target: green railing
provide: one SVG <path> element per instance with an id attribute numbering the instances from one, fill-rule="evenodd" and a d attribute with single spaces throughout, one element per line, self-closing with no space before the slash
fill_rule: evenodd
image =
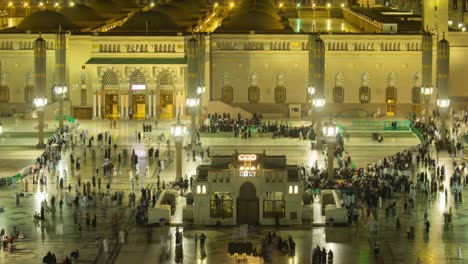
<path id="1" fill-rule="evenodd" d="M 383 121 L 361 120 L 354 120 L 356 121 L 352 121 L 352 127 L 359 128 L 366 128 L 370 131 L 374 130 L 375 129 L 380 129 L 386 131 L 410 131 L 410 122 L 408 121 Z M 396 124 L 395 126 L 392 124 Z"/>
<path id="2" fill-rule="evenodd" d="M 71 122 L 69 123 L 74 123 L 76 122 L 76 118 L 71 117 L 66 115 L 63 115 L 63 120 L 66 121 Z M 59 115 L 56 115 L 55 118 L 56 121 L 59 121 Z"/>
<path id="3" fill-rule="evenodd" d="M 384 121 L 384 131 L 407 131 L 411 130 L 410 127 L 411 124 L 410 121 Z M 395 126 L 393 125 L 394 123 L 395 125 Z"/>
<path id="4" fill-rule="evenodd" d="M 425 141 L 423 136 L 421 132 L 415 127 L 414 126 L 414 125 L 410 123 L 410 127 L 412 132 L 418 137 L 421 142 L 424 142 Z"/>

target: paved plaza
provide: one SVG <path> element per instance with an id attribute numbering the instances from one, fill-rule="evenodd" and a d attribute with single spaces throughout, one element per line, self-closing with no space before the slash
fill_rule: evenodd
<path id="1" fill-rule="evenodd" d="M 80 253 L 79 263 L 176 263 L 176 252 L 174 234 L 176 225 L 183 231 L 183 263 L 236 263 L 236 258 L 227 254 L 228 243 L 235 241 L 250 241 L 259 249 L 261 240 L 269 231 L 286 239 L 290 234 L 296 242 L 296 254 L 292 256 L 273 251 L 273 263 L 311 263 L 312 247 L 318 246 L 333 250 L 336 263 L 415 263 L 418 256 L 426 263 L 468 263 L 468 260 L 457 260 L 457 244 L 461 244 L 463 250 L 468 250 L 468 237 L 466 232 L 468 207 L 467 202 L 456 204 L 449 190 L 447 199 L 444 192 L 439 192 L 430 199 L 418 192 L 415 207 L 410 214 L 404 214 L 403 201 L 407 195 L 400 192 L 395 193 L 397 215 L 401 221 L 401 228 L 397 230 L 394 218 L 385 218 L 385 201 L 378 213 L 378 233 L 371 232 L 369 223 L 377 220 L 362 213 L 358 222 L 349 227 L 327 227 L 317 223 L 308 223 L 297 227 L 283 226 L 277 229 L 273 227 L 251 227 L 246 234 L 237 227 L 205 227 L 182 223 L 180 215 L 175 217 L 176 223 L 162 228 L 154 225 L 149 228 L 140 227 L 135 224 L 134 209 L 128 206 L 128 194 L 133 190 L 129 180 L 130 158 L 123 156 L 120 174 L 110 178 L 101 177 L 104 185 L 109 182 L 112 192 L 124 192 L 125 196 L 122 205 L 107 205 L 104 199 L 98 199 L 96 208 L 90 206 L 77 210 L 64 204 L 61 210 L 57 205 L 60 198 L 66 198 L 67 189 L 59 189 L 54 172 L 49 176 L 47 185 L 33 185 L 31 176 L 26 177 L 29 183 L 30 197 L 20 199 L 20 205 L 16 207 L 13 195 L 25 187 L 22 183 L 0 188 L 0 205 L 5 205 L 5 212 L 0 213 L 0 228 L 5 228 L 8 235 L 16 225 L 26 236 L 24 240 L 15 240 L 15 252 L 0 251 L 0 263 L 39 263 L 48 251 L 54 252 L 60 262 L 72 251 L 78 249 Z M 166 168 L 160 173 L 161 180 L 167 184 L 175 179 L 175 165 L 172 157 L 168 159 L 167 141 L 170 122 L 159 122 L 155 130 L 147 133 L 147 139 L 138 142 L 135 131 L 142 131 L 143 121 L 117 121 L 117 129 L 110 129 L 108 121 L 81 121 L 78 129 L 86 129 L 94 136 L 108 130 L 117 146 L 116 152 L 112 147 L 111 159 L 115 161 L 118 153 L 135 151 L 139 158 L 140 172 L 150 167 L 150 176 L 143 179 L 141 187 L 156 188 L 156 160 L 147 158 L 148 148 L 157 146 L 157 138 L 164 132 L 165 138 L 161 144 L 161 156 L 166 162 Z M 240 152 L 260 152 L 264 150 L 269 154 L 286 154 L 289 164 L 306 165 L 312 166 L 316 160 L 319 166 L 324 166 L 324 153 L 310 149 L 310 142 L 286 138 L 274 139 L 267 135 L 255 135 L 249 139 L 234 138 L 231 134 L 202 134 L 201 140 L 203 148 L 210 147 L 212 154 L 232 154 L 236 149 Z M 417 138 L 395 138 L 385 138 L 381 146 L 369 139 L 351 138 L 345 141 L 345 147 L 355 161 L 357 166 L 364 166 L 418 143 Z M 57 172 L 62 176 L 65 169 L 68 173 L 63 186 L 71 185 L 74 190 L 78 177 L 83 182 L 91 181 L 95 166 L 102 166 L 104 153 L 95 140 L 93 147 L 84 156 L 83 149 L 79 144 L 73 151 L 75 158 L 81 157 L 81 168 L 78 172 L 70 163 L 70 148 L 63 152 Z M 40 152 L 32 148 L 37 139 L 2 139 L 0 147 L 0 166 L 10 174 L 33 162 Z M 56 205 L 46 215 L 46 221 L 33 221 L 33 213 L 40 210 L 40 202 L 44 199 L 51 200 L 52 194 L 57 198 Z M 183 152 L 183 174 L 194 175 L 197 165 L 204 163 L 198 156 L 196 162 L 186 160 Z M 194 236 L 203 232 L 207 237 L 205 256 L 195 244 Z M 438 162 L 447 166 L 446 175 L 453 175 L 452 159 L 443 151 Z M 427 207 L 431 228 L 428 240 L 423 238 L 423 215 Z M 443 214 L 450 206 L 453 213 L 453 223 L 447 231 L 443 226 Z M 85 225 L 86 213 L 97 216 L 97 228 Z M 109 240 L 109 253 L 98 253 L 103 237 Z M 118 233 L 121 229 L 127 232 L 126 244 L 118 246 Z M 407 240 L 406 232 L 410 224 L 415 226 L 415 240 Z M 375 241 L 381 243 L 381 257 L 375 257 L 372 246 Z M 170 238 L 167 242 L 169 250 L 164 253 L 160 238 L 168 233 Z M 256 257 L 247 257 L 247 263 L 263 263 L 263 259 Z M 76 215 L 82 227 L 81 233 L 73 220 Z M 118 224 L 112 224 L 114 214 L 118 216 Z M 91 189 L 98 194 L 104 191 L 95 187 Z M 90 154 L 93 149 L 97 155 L 94 160 Z M 152 240 L 148 242 L 148 231 L 152 234 Z M 169 150 L 173 150 L 174 146 L 171 139 Z M 468 197 L 464 192 L 462 200 L 467 201 Z M 58 230 L 63 226 L 63 234 Z M 17 145 L 15 140 L 23 142 Z M 422 166 L 415 170 L 424 170 Z M 445 177 L 448 186 L 449 177 Z M 96 246 L 96 235 L 99 242 Z"/>

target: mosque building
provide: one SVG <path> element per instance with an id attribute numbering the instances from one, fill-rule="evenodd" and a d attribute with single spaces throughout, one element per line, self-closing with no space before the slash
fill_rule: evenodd
<path id="1" fill-rule="evenodd" d="M 274 118 L 309 114 L 312 96 L 308 94 L 308 87 L 314 87 L 327 103 L 322 114 L 327 116 L 329 112 L 343 116 L 397 115 L 404 116 L 422 111 L 421 87 L 434 87 L 431 103 L 434 109 L 436 100 L 442 95 L 451 99 L 451 107 L 460 108 L 465 107 L 468 96 L 468 88 L 463 76 L 468 66 L 468 37 L 465 26 L 466 5 L 465 1 L 406 1 L 369 1 L 352 6 L 350 1 L 304 1 L 300 2 L 263 0 L 224 1 L 180 0 L 154 2 L 114 0 L 92 0 L 88 1 L 29 2 L 0 1 L 0 115 L 31 116 L 36 89 L 33 54 L 34 42 L 40 35 L 46 42 L 46 80 L 45 95 L 50 99 L 44 115 L 50 118 L 57 114 L 58 104 L 52 89 L 57 85 L 66 85 L 68 90 L 65 113 L 80 119 L 142 118 L 173 119 L 179 114 L 188 115 L 186 100 L 198 95 L 203 113 L 260 114 Z M 64 75 L 59 74 L 56 57 L 58 47 L 57 40 L 60 34 L 64 35 Z M 442 85 L 437 63 L 439 54 L 447 54 L 447 75 Z M 423 32 L 431 36 L 427 41 L 426 57 L 423 62 Z M 448 41 L 447 53 L 440 53 L 440 41 Z M 207 87 L 204 94 L 196 94 L 197 87 Z M 187 46 L 190 40 L 197 40 L 192 50 Z M 322 51 L 315 53 L 315 39 Z M 198 65 L 189 65 L 190 56 L 195 56 L 192 62 Z"/>

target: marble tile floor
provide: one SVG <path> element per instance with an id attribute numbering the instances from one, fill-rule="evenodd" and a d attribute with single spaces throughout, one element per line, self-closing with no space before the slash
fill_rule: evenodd
<path id="1" fill-rule="evenodd" d="M 293 259 L 275 252 L 275 263 L 310 263 L 310 247 L 316 244 L 330 248 L 335 252 L 335 263 L 377 263 L 372 253 L 371 242 L 375 240 L 381 242 L 383 255 L 392 261 L 383 263 L 415 263 L 417 256 L 421 257 L 425 263 L 466 263 L 455 259 L 455 250 L 457 243 L 461 243 L 464 250 L 468 250 L 468 238 L 464 231 L 468 223 L 465 216 L 467 211 L 466 202 L 456 207 L 450 197 L 446 206 L 443 194 L 439 194 L 439 198 L 434 198 L 430 204 L 424 199 L 419 199 L 411 216 L 403 216 L 403 202 L 397 202 L 397 214 L 401 217 L 402 229 L 397 232 L 393 221 L 385 219 L 384 208 L 380 209 L 379 216 L 380 231 L 375 238 L 369 235 L 367 218 L 363 216 L 358 224 L 350 228 L 337 227 L 327 228 L 305 226 L 297 227 L 282 227 L 277 233 L 285 236 L 290 233 L 297 242 L 297 253 Z M 17 243 L 17 253 L 0 252 L 0 263 L 10 262 L 35 263 L 51 248 L 60 259 L 77 247 L 81 248 L 82 263 L 90 263 L 96 255 L 95 234 L 108 235 L 113 247 L 117 241 L 110 223 L 110 216 L 114 210 L 124 213 L 122 224 L 129 222 L 130 231 L 127 244 L 122 247 L 117 257 L 117 263 L 137 262 L 142 263 L 174 263 L 174 248 L 167 261 L 159 260 L 161 246 L 158 241 L 159 233 L 174 232 L 174 227 L 162 228 L 153 228 L 153 243 L 148 245 L 146 241 L 146 229 L 136 228 L 131 217 L 132 210 L 126 207 L 108 209 L 107 216 L 103 216 L 101 209 L 102 202 L 98 202 L 98 208 L 89 210 L 98 216 L 98 226 L 96 230 L 86 227 L 82 219 L 83 230 L 81 239 L 73 221 L 74 208 L 63 207 L 62 214 L 64 229 L 64 236 L 55 235 L 55 225 L 61 221 L 59 211 L 56 212 L 55 221 L 50 213 L 46 222 L 37 227 L 32 220 L 33 211 L 39 210 L 39 202 L 43 197 L 60 194 L 60 190 L 55 189 L 55 177 L 50 177 L 47 192 L 35 189 L 35 195 L 21 200 L 20 207 L 14 206 L 13 193 L 21 188 L 20 183 L 13 187 L 0 187 L 0 204 L 5 204 L 6 212 L 0 214 L 0 227 L 5 227 L 10 233 L 15 223 L 26 235 L 26 239 Z M 235 263 L 234 257 L 227 256 L 227 243 L 235 239 L 246 239 L 258 242 L 266 232 L 276 230 L 270 227 L 253 228 L 247 238 L 239 238 L 238 227 L 224 227 L 218 230 L 211 228 L 186 225 L 184 229 L 184 263 Z M 311 165 L 317 159 L 323 159 L 322 154 L 315 151 L 310 151 L 307 143 L 289 139 L 266 139 L 262 142 L 241 140 L 244 145 L 263 145 L 268 153 L 275 153 L 280 150 L 268 146 L 282 145 L 290 163 Z M 155 171 L 155 162 L 147 161 L 145 154 L 150 145 L 136 142 L 134 131 L 142 122 L 118 123 L 119 129 L 110 131 L 119 145 L 119 150 L 135 148 L 140 155 L 140 170 L 144 171 L 147 163 L 151 165 L 151 172 Z M 370 148 L 348 148 L 352 156 L 364 162 L 370 162 L 371 157 L 377 159 L 389 152 L 402 150 L 398 148 L 389 150 Z M 90 181 L 96 163 L 101 164 L 103 156 L 101 150 L 96 147 L 97 161 L 91 160 L 89 151 L 86 159 L 82 159 L 82 168 L 80 174 L 83 180 Z M 122 175 L 113 178 L 111 182 L 112 191 L 123 191 L 128 194 L 131 189 L 128 177 L 128 160 L 125 160 Z M 207 256 L 204 261 L 199 258 L 200 251 L 194 251 L 193 234 L 202 232 L 207 233 Z M 441 227 L 443 210 L 451 205 L 454 212 L 454 226 L 445 232 Z M 431 222 L 431 233 L 427 242 L 422 238 L 422 224 L 423 212 L 427 205 Z M 74 188 L 78 173 L 72 170 L 69 163 L 68 152 L 62 161 L 60 171 L 65 168 L 69 171 L 67 182 Z M 107 122 L 84 122 L 79 126 L 89 129 L 92 134 L 107 128 Z M 174 178 L 175 166 L 171 162 L 161 174 L 161 180 L 168 182 Z M 409 222 L 416 222 L 416 239 L 409 242 L 406 238 L 406 229 Z M 183 158 L 185 172 L 190 175 L 201 161 L 188 162 Z M 158 129 L 152 133 L 154 138 L 163 131 L 167 134 L 170 123 L 158 123 Z M 145 186 L 154 187 L 156 181 L 153 173 L 150 178 L 143 180 Z M 215 150 L 215 139 L 202 139 L 204 146 L 209 146 L 211 141 Z M 259 258 L 249 258 L 249 263 L 262 263 Z M 441 162 L 449 164 L 452 160 L 442 155 Z M 80 155 L 81 147 L 75 148 L 76 157 Z M 220 138 L 218 146 L 226 145 Z M 166 151 L 166 144 L 162 143 L 161 148 Z M 34 187 L 29 176 L 30 188 Z M 301 152 L 296 151 L 304 143 Z M 464 193 L 464 201 L 468 201 L 468 197 Z M 451 166 L 447 166 L 449 176 Z M 1 162 L 8 163 L 6 158 Z M 35 155 L 30 156 L 35 160 Z"/>

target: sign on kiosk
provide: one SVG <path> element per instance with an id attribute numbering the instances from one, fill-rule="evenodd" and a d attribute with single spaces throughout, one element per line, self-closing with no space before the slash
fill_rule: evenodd
<path id="1" fill-rule="evenodd" d="M 254 154 L 241 154 L 238 156 L 238 160 L 241 161 L 255 161 L 257 158 L 258 157 Z"/>

